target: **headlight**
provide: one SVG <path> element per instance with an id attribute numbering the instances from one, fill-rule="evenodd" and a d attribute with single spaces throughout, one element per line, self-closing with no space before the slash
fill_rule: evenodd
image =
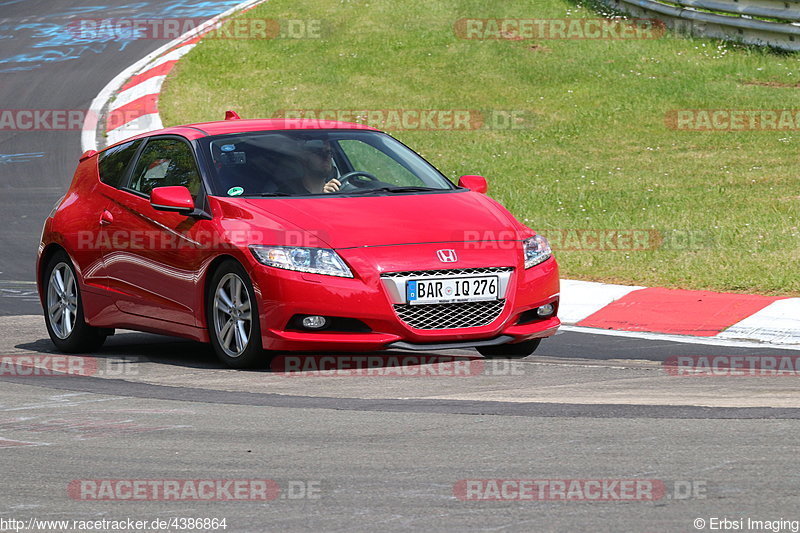
<path id="1" fill-rule="evenodd" d="M 352 278 L 353 274 L 337 253 L 332 249 L 273 246 L 251 245 L 250 250 L 259 262 L 269 266 L 290 270 L 335 276 Z"/>
<path id="2" fill-rule="evenodd" d="M 526 269 L 541 263 L 551 257 L 552 251 L 548 242 L 542 235 L 536 235 L 527 239 L 523 242 L 524 246 L 524 265 Z"/>

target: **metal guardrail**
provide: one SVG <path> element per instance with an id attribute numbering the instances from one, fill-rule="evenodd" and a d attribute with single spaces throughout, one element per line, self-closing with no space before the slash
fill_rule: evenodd
<path id="1" fill-rule="evenodd" d="M 653 0 L 601 0 L 603 4 L 636 17 L 661 20 L 671 30 L 696 36 L 717 38 L 759 45 L 766 45 L 792 51 L 800 51 L 800 0 L 671 0 L 664 2 Z M 762 20 L 754 17 L 766 18 L 771 20 Z"/>

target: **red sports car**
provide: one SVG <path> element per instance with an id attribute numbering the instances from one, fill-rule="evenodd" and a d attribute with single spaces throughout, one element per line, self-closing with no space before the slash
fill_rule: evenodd
<path id="1" fill-rule="evenodd" d="M 97 152 L 83 153 L 68 192 L 45 221 L 38 256 L 38 286 L 50 338 L 60 350 L 71 352 L 96 350 L 116 328 L 155 332 L 211 343 L 222 362 L 235 368 L 264 364 L 274 351 L 370 351 L 390 349 L 427 350 L 474 347 L 486 357 L 523 357 L 534 352 L 541 339 L 556 333 L 559 292 L 558 267 L 546 240 L 519 222 L 497 202 L 486 196 L 486 180 L 479 176 L 463 176 L 456 187 L 422 157 L 386 133 L 356 123 L 280 120 L 231 120 L 174 127 L 141 135 Z"/>

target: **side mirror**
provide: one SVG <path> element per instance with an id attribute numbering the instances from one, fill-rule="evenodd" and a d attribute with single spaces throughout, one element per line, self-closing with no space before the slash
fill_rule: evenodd
<path id="1" fill-rule="evenodd" d="M 155 188 L 151 191 L 150 199 L 150 203 L 153 208 L 160 211 L 176 212 L 187 215 L 193 212 L 195 207 L 194 201 L 188 188 L 181 186 L 166 186 Z"/>
<path id="2" fill-rule="evenodd" d="M 475 175 L 465 175 L 460 177 L 458 184 L 461 187 L 467 188 L 473 191 L 484 194 L 487 192 L 488 188 L 487 181 L 483 176 Z"/>

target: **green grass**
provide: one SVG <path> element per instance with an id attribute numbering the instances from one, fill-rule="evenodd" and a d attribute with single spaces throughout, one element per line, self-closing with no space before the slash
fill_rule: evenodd
<path id="1" fill-rule="evenodd" d="M 714 41 L 668 37 L 650 40 L 461 40 L 454 35 L 454 22 L 461 18 L 595 18 L 598 13 L 565 0 L 507 0 L 490 4 L 479 0 L 432 2 L 428 0 L 345 0 L 339 1 L 273 0 L 243 16 L 250 18 L 322 20 L 322 39 L 206 40 L 196 47 L 168 78 L 160 105 L 166 125 L 220 119 L 226 109 L 236 109 L 243 117 L 266 118 L 283 109 L 455 109 L 523 111 L 533 119 L 523 129 L 455 131 L 394 131 L 394 135 L 414 148 L 455 181 L 460 174 L 486 175 L 492 195 L 532 228 L 546 235 L 556 229 L 653 229 L 667 237 L 663 246 L 638 251 L 557 251 L 563 277 L 608 282 L 787 295 L 800 295 L 800 149 L 800 131 L 699 132 L 668 129 L 664 115 L 675 109 L 800 109 L 800 57 Z M 692 247 L 670 237 L 689 232 L 696 240 Z"/>

